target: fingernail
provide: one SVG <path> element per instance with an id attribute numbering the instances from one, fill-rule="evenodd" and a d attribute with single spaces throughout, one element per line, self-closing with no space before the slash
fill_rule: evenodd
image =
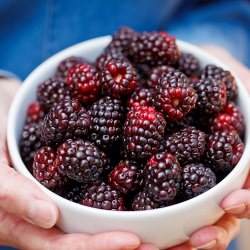
<path id="1" fill-rule="evenodd" d="M 240 204 L 238 205 L 232 206 L 228 208 L 224 209 L 225 211 L 231 214 L 235 215 L 239 215 L 244 212 L 245 209 L 246 211 L 246 205 L 244 204 Z"/>
<path id="2" fill-rule="evenodd" d="M 217 242 L 218 241 L 214 240 L 210 242 L 198 247 L 199 250 L 202 250 L 211 249 L 215 247 Z"/>
<path id="3" fill-rule="evenodd" d="M 50 228 L 56 224 L 57 218 L 57 211 L 56 211 L 54 206 L 52 206 L 49 202 L 41 200 L 33 200 L 29 206 L 28 209 L 27 213 L 28 219 L 31 223 L 39 226 L 45 228 Z"/>

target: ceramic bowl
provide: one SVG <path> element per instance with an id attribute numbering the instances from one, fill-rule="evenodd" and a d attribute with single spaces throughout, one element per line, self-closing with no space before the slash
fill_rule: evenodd
<path id="1" fill-rule="evenodd" d="M 62 51 L 47 60 L 39 66 L 27 77 L 13 102 L 9 115 L 7 136 L 10 154 L 14 167 L 20 174 L 25 176 L 35 182 L 54 202 L 58 207 L 60 211 L 60 217 L 57 226 L 62 230 L 67 233 L 83 232 L 93 234 L 106 231 L 119 230 L 132 232 L 138 235 L 143 242 L 156 244 L 160 249 L 179 244 L 189 239 L 189 235 L 200 228 L 215 223 L 223 214 L 223 210 L 218 206 L 223 198 L 231 192 L 242 187 L 248 173 L 248 168 L 250 160 L 250 113 L 248 109 L 250 106 L 250 99 L 245 88 L 238 78 L 236 78 L 239 89 L 239 94 L 238 103 L 245 118 L 246 127 L 245 134 L 245 150 L 240 161 L 229 175 L 213 188 L 201 195 L 192 199 L 169 207 L 146 211 L 129 211 L 125 212 L 101 210 L 83 206 L 69 201 L 53 193 L 38 183 L 29 172 L 26 168 L 20 156 L 18 145 L 19 138 L 24 124 L 27 106 L 31 102 L 35 100 L 36 96 L 36 86 L 48 78 L 53 75 L 59 62 L 70 56 L 82 56 L 88 60 L 93 61 L 102 52 L 104 48 L 111 40 L 111 36 L 105 36 L 77 44 Z M 225 69 L 229 68 L 212 55 L 195 46 L 182 41 L 178 41 L 178 46 L 182 52 L 189 52 L 195 55 L 200 61 L 202 66 L 209 64 L 215 64 Z"/>

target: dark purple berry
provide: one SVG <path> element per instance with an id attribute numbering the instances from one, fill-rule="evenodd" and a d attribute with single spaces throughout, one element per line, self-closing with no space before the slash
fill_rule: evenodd
<path id="1" fill-rule="evenodd" d="M 166 122 L 161 113 L 157 112 L 153 107 L 141 106 L 135 106 L 127 115 L 127 117 L 123 127 L 123 149 L 122 151 L 125 158 L 142 161 L 146 161 L 153 155 L 158 152 L 161 140 L 163 139 Z"/>
<path id="2" fill-rule="evenodd" d="M 87 206 L 100 209 L 109 210 L 113 210 L 122 211 L 126 210 L 125 208 L 124 201 L 119 192 L 111 188 L 111 186 L 104 183 L 100 183 L 102 184 L 94 184 L 87 189 L 83 199 L 81 200 L 81 204 Z"/>
<path id="3" fill-rule="evenodd" d="M 96 147 L 90 142 L 79 139 L 75 140 L 69 139 L 59 146 L 57 150 L 56 164 L 60 172 L 61 173 L 76 181 L 86 183 L 94 182 L 100 179 L 100 177 L 104 169 L 105 159 L 104 160 L 105 155 Z"/>
<path id="4" fill-rule="evenodd" d="M 202 158 L 204 154 L 206 146 L 206 137 L 205 133 L 199 130 L 194 127 L 186 127 L 177 132 L 176 132 L 171 135 L 167 137 L 164 143 L 164 147 L 166 151 L 176 156 L 180 163 L 182 164 L 186 164 L 195 162 L 199 162 Z"/>
<path id="5" fill-rule="evenodd" d="M 80 137 L 85 139 L 89 133 L 91 124 L 92 124 L 91 119 L 86 110 L 81 105 L 77 100 L 69 99 L 63 99 L 60 103 L 53 106 L 49 113 L 45 117 L 42 125 L 41 134 L 42 139 L 47 145 L 51 145 L 60 143 L 70 138 L 76 138 Z"/>
<path id="6" fill-rule="evenodd" d="M 159 203 L 166 201 L 172 201 L 176 197 L 180 187 L 181 175 L 181 168 L 179 163 L 177 159 L 171 154 L 165 152 L 163 153 L 158 153 L 150 158 L 146 165 L 144 169 L 144 177 L 145 187 L 148 192 L 150 197 L 155 201 Z"/>
<path id="7" fill-rule="evenodd" d="M 199 195 L 207 191 L 216 185 L 216 176 L 212 170 L 210 168 L 206 167 L 201 163 L 193 163 L 189 165 L 185 165 L 182 169 L 181 194 L 185 200 L 190 199 Z"/>

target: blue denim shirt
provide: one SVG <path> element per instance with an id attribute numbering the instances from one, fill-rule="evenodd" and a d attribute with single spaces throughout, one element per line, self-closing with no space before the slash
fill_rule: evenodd
<path id="1" fill-rule="evenodd" d="M 127 0 L 121 1 L 111 0 L 107 1 L 95 0 L 88 1 L 74 0 L 69 1 L 65 0 L 0 0 L 0 69 L 11 71 L 23 79 L 40 63 L 55 53 L 71 45 L 87 39 L 112 33 L 124 24 L 138 31 L 166 30 L 181 39 L 198 44 L 215 44 L 227 49 L 242 62 L 250 67 L 250 4 L 248 0 L 191 0 L 187 1 L 181 0 Z M 237 249 L 233 244 L 230 249 Z M 0 249 L 7 249 L 1 245 Z"/>
<path id="2" fill-rule="evenodd" d="M 111 34 L 122 25 L 128 25 L 138 31 L 167 30 L 178 38 L 198 44 L 216 44 L 231 51 L 240 61 L 250 66 L 250 3 L 246 0 L 191 0 L 187 1 L 181 0 L 127 0 L 121 1 L 111 0 L 107 1 L 95 0 L 88 1 L 74 0 L 69 1 L 65 0 L 0 0 L 0 69 L 11 71 L 23 79 L 41 62 L 56 52 L 75 43 L 94 37 Z"/>

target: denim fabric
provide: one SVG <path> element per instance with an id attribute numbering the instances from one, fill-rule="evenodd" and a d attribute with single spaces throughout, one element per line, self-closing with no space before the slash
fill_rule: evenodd
<path id="1" fill-rule="evenodd" d="M 241 61 L 250 66 L 250 4 L 248 0 L 192 0 L 188 1 L 180 0 L 131 0 L 121 1 L 111 0 L 107 1 L 95 0 L 88 1 L 74 0 L 69 1 L 63 0 L 0 0 L 0 69 L 9 70 L 24 79 L 35 67 L 48 57 L 62 49 L 80 41 L 103 35 L 111 34 L 122 25 L 127 25 L 139 31 L 166 30 L 184 40 L 200 44 L 208 43 L 217 44 L 231 51 Z"/>
<path id="2" fill-rule="evenodd" d="M 121 1 L 111 0 L 107 1 L 95 0 L 88 1 L 74 0 L 69 1 L 65 0 L 0 0 L 0 69 L 11 71 L 23 79 L 38 65 L 47 58 L 57 52 L 71 45 L 90 38 L 110 34 L 123 25 L 130 26 L 138 31 L 166 30 L 181 39 L 198 44 L 216 44 L 229 50 L 242 62 L 250 67 L 250 4 L 248 0 L 192 0 L 188 1 L 180 0 L 131 0 Z M 233 242 L 229 249 L 236 250 L 235 242 Z M 0 246 L 1 250 L 12 249 Z"/>

